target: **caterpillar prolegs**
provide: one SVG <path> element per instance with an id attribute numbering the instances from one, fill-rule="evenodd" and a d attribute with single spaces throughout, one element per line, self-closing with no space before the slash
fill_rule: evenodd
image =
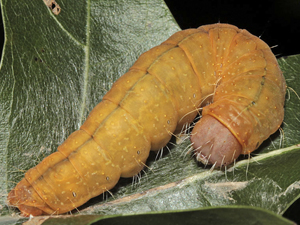
<path id="1" fill-rule="evenodd" d="M 218 23 L 177 32 L 159 46 L 153 48 L 141 55 L 128 72 L 118 79 L 102 100 L 91 112 L 81 128 L 73 133 L 58 147 L 58 151 L 47 157 L 35 167 L 26 172 L 24 177 L 8 195 L 8 200 L 11 205 L 18 207 L 24 216 L 47 214 L 59 214 L 67 212 L 81 205 L 90 199 L 114 187 L 120 177 L 130 177 L 136 175 L 144 166 L 150 150 L 158 150 L 166 145 L 174 133 L 178 133 L 185 124 L 192 122 L 202 106 L 202 118 L 193 129 L 191 137 L 198 160 L 218 166 L 228 165 L 241 154 L 247 154 L 253 151 L 267 138 L 278 129 L 283 120 L 283 109 L 286 86 L 284 78 L 275 58 L 268 45 L 257 37 L 232 25 Z"/>

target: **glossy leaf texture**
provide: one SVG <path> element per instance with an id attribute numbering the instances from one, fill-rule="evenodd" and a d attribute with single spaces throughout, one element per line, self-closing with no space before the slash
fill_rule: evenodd
<path id="1" fill-rule="evenodd" d="M 142 223 L 146 225 L 161 224 L 171 225 L 176 224 L 181 224 L 185 225 L 190 224 L 195 224 L 195 221 L 201 221 L 201 224 L 205 225 L 214 224 L 229 224 L 233 225 L 238 224 L 273 224 L 284 225 L 295 224 L 273 213 L 252 207 L 238 206 L 240 207 L 232 207 L 206 208 L 195 210 L 173 211 L 169 211 L 158 213 L 153 213 L 133 215 L 128 215 L 112 217 L 106 216 L 84 215 L 67 218 L 62 223 L 62 220 L 58 218 L 50 218 L 45 220 L 44 225 L 61 224 L 72 224 L 80 222 L 85 225 L 99 223 L 114 225 L 112 224 L 138 224 Z"/>
<path id="2" fill-rule="evenodd" d="M 140 54 L 163 41 L 179 29 L 163 1 L 99 1 L 57 1 L 62 11 L 57 17 L 42 1 L 35 2 L 2 0 L 1 4 L 5 29 L 6 40 L 1 64 L 0 105 L 1 116 L 0 121 L 0 180 L 2 214 L 7 214 L 6 200 L 7 192 L 22 178 L 25 171 L 35 165 L 57 148 L 69 134 L 78 129 L 91 109 L 95 106 L 117 78 L 126 72 Z M 298 161 L 300 154 L 300 131 L 299 112 L 300 56 L 293 56 L 279 60 L 289 88 L 287 95 L 283 132 L 277 132 L 254 153 L 251 160 L 243 159 L 227 171 L 213 170 L 198 166 L 192 157 L 186 155 L 189 139 L 180 144 L 170 145 L 171 151 L 165 150 L 166 154 L 160 160 L 150 159 L 148 164 L 151 169 L 146 170 L 134 185 L 124 179 L 112 192 L 114 199 L 108 194 L 94 199 L 82 208 L 81 214 L 116 214 L 137 213 L 153 211 L 178 210 L 225 205 L 243 205 L 260 207 L 281 215 L 285 210 L 299 195 L 300 179 L 297 175 L 300 168 Z M 96 206 L 86 207 L 96 202 Z M 112 202 L 103 204 L 106 200 Z"/>

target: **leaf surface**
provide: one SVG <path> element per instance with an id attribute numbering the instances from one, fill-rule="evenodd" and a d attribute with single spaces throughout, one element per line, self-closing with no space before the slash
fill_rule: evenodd
<path id="1" fill-rule="evenodd" d="M 57 16 L 41 1 L 33 1 L 1 0 L 1 4 L 5 31 L 5 43 L 0 73 L 0 114 L 0 179 L 2 215 L 7 214 L 6 199 L 7 194 L 23 176 L 25 171 L 39 163 L 44 157 L 55 151 L 68 135 L 79 128 L 92 108 L 97 104 L 116 79 L 126 72 L 140 54 L 165 40 L 180 29 L 162 0 L 123 1 L 112 0 L 86 1 L 57 0 L 62 12 Z M 220 207 L 226 205 L 242 205 L 259 207 L 280 214 L 300 195 L 299 163 L 300 151 L 300 102 L 299 98 L 300 72 L 300 55 L 280 59 L 279 63 L 285 75 L 288 87 L 284 122 L 281 130 L 272 135 L 258 150 L 253 153 L 250 160 L 241 157 L 240 161 L 226 171 L 214 170 L 197 165 L 192 157 L 186 155 L 190 143 L 188 139 L 181 144 L 169 145 L 170 153 L 166 148 L 161 159 L 155 161 L 155 153 L 148 160 L 148 168 L 131 185 L 131 180 L 123 179 L 111 192 L 113 196 L 107 193 L 93 199 L 80 208 L 82 214 L 101 214 L 110 215 L 159 211 L 195 209 L 201 207 Z"/>

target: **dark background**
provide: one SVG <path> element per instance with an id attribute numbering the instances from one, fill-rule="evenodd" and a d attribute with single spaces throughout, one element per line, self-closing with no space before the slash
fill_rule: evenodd
<path id="1" fill-rule="evenodd" d="M 219 22 L 232 24 L 247 30 L 254 35 L 259 36 L 271 47 L 278 46 L 271 49 L 277 57 L 300 54 L 300 0 L 250 0 L 252 1 L 218 0 L 165 0 L 173 15 L 181 29 L 194 28 L 198 27 L 202 25 L 215 23 Z M 286 217 L 300 224 L 300 201 L 296 201 L 284 215 Z M 0 46 L 1 54 L 4 39 L 2 21 L 1 15 L 0 38 Z"/>
<path id="2" fill-rule="evenodd" d="M 240 28 L 246 29 L 251 33 L 257 36 L 261 36 L 261 39 L 265 41 L 270 47 L 278 45 L 278 46 L 272 49 L 276 56 L 286 56 L 296 54 L 300 54 L 300 0 L 253 0 L 249 1 L 217 0 L 165 0 L 173 15 L 182 29 L 192 28 L 196 28 L 203 25 L 221 22 L 222 23 L 229 23 L 235 25 Z"/>

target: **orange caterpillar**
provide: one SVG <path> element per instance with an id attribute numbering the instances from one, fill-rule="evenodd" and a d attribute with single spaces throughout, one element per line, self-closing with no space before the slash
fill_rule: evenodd
<path id="1" fill-rule="evenodd" d="M 220 167 L 231 163 L 241 154 L 247 154 L 253 151 L 266 139 L 278 129 L 283 120 L 283 109 L 286 86 L 284 78 L 275 58 L 268 45 L 248 32 L 231 25 L 220 23 L 177 32 L 159 46 L 153 48 L 141 55 L 128 72 L 118 79 L 100 103 L 94 108 L 81 128 L 70 135 L 63 144 L 58 147 L 58 151 L 47 157 L 35 167 L 26 172 L 24 177 L 8 195 L 9 204 L 18 207 L 24 216 L 47 214 L 62 214 L 75 208 L 115 186 L 120 177 L 130 177 L 136 175 L 144 166 L 150 150 L 159 150 L 167 144 L 174 133 L 178 133 L 185 124 L 192 122 L 201 107 L 203 107 L 202 118 L 195 127 L 191 135 L 197 159 L 205 163 L 210 163 Z"/>

